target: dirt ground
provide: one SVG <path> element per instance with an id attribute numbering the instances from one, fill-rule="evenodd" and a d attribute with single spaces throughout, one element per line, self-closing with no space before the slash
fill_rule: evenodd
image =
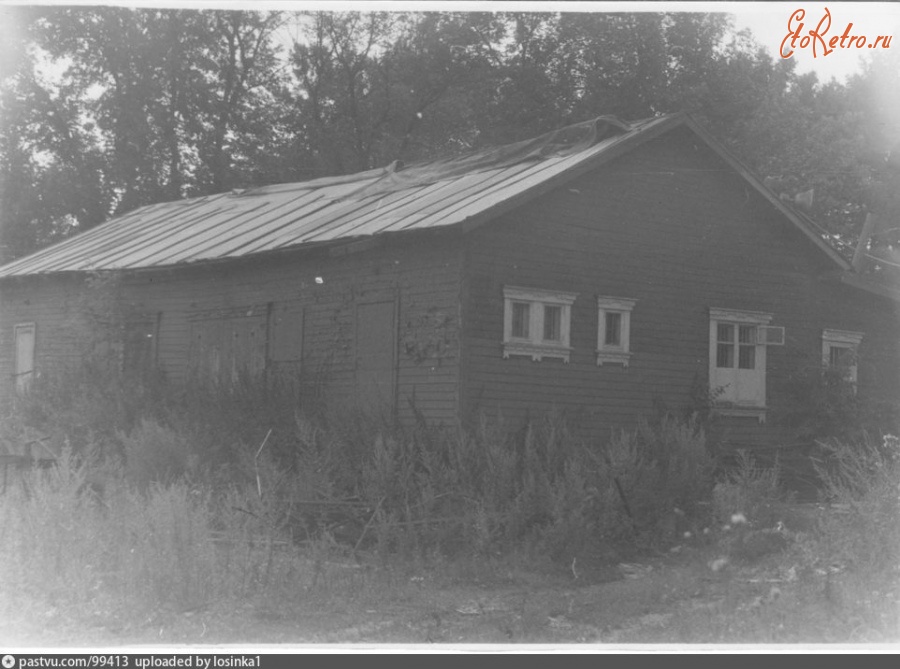
<path id="1" fill-rule="evenodd" d="M 251 597 L 188 611 L 159 611 L 124 617 L 104 612 L 102 605 L 91 611 L 69 611 L 37 606 L 0 609 L 0 644 L 6 649 L 23 647 L 48 650 L 73 647 L 154 652 L 176 649 L 263 647 L 269 650 L 316 649 L 351 650 L 357 645 L 385 644 L 397 648 L 438 644 L 449 650 L 475 644 L 502 645 L 525 644 L 598 651 L 637 648 L 647 644 L 850 644 L 882 644 L 876 647 L 900 651 L 900 591 L 894 586 L 878 586 L 838 564 L 811 568 L 789 550 L 748 563 L 723 560 L 720 545 L 686 541 L 667 550 L 636 557 L 628 564 L 582 558 L 553 569 L 534 569 L 498 558 L 482 561 L 454 562 L 421 569 L 339 562 L 324 564 L 314 582 L 288 596 Z"/>

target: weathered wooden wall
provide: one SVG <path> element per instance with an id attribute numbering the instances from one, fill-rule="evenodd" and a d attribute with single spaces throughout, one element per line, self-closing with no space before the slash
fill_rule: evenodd
<path id="1" fill-rule="evenodd" d="M 467 238 L 463 352 L 463 405 L 469 419 L 482 412 L 516 421 L 556 408 L 578 416 L 587 433 L 604 440 L 612 428 L 629 427 L 661 405 L 678 411 L 691 407 L 694 386 L 709 381 L 709 307 L 773 312 L 772 324 L 786 327 L 786 346 L 768 348 L 767 385 L 769 413 L 765 427 L 750 416 L 723 421 L 726 437 L 736 443 L 788 438 L 776 429 L 791 377 L 801 365 L 821 365 L 821 330 L 829 328 L 864 331 L 859 374 L 860 392 L 900 397 L 897 305 L 835 284 L 835 266 L 710 150 L 685 129 L 671 133 L 472 232 Z M 571 361 L 502 358 L 504 284 L 578 293 L 572 309 Z M 631 358 L 629 368 L 614 364 L 596 365 L 597 295 L 637 299 L 631 318 Z"/>
<path id="2" fill-rule="evenodd" d="M 199 347 L 197 337 L 209 337 L 217 323 L 234 323 L 235 336 L 251 338 L 265 337 L 266 341 L 240 341 L 233 346 L 249 353 L 257 369 L 261 363 L 274 371 L 299 371 L 303 390 L 335 405 L 354 404 L 357 336 L 366 336 L 366 323 L 357 323 L 357 304 L 388 301 L 396 304 L 396 406 L 401 417 L 411 418 L 412 405 L 433 421 L 452 421 L 457 411 L 459 269 L 460 249 L 457 237 L 404 237 L 395 243 L 354 250 L 345 249 L 259 258 L 243 262 L 173 270 L 145 271 L 124 276 L 120 288 L 121 306 L 134 318 L 157 321 L 156 357 L 160 367 L 174 384 L 185 381 L 192 372 L 191 352 Z M 8 380 L 14 357 L 12 333 L 15 322 L 37 322 L 37 365 L 76 361 L 81 353 L 77 339 L 84 334 L 66 323 L 83 315 L 83 282 L 77 278 L 32 278 L 1 286 L 3 322 L 0 331 L 0 374 Z"/>
<path id="3" fill-rule="evenodd" d="M 552 409 L 565 410 L 589 435 L 604 440 L 613 428 L 630 427 L 662 405 L 678 412 L 697 407 L 694 395 L 709 379 L 709 308 L 715 307 L 773 313 L 772 324 L 786 327 L 786 345 L 768 348 L 767 374 L 768 416 L 763 426 L 753 416 L 722 421 L 723 437 L 736 444 L 786 441 L 785 416 L 797 374 L 820 365 L 823 328 L 864 332 L 859 365 L 859 397 L 900 399 L 900 323 L 897 303 L 839 284 L 837 267 L 688 129 L 682 127 L 463 236 L 458 229 L 397 235 L 373 242 L 173 270 L 141 271 L 122 278 L 121 307 L 155 333 L 154 356 L 172 382 L 185 381 L 214 344 L 227 351 L 215 326 L 227 321 L 233 349 L 272 372 L 299 371 L 305 391 L 334 406 L 352 403 L 357 393 L 359 338 L 368 334 L 357 313 L 376 313 L 364 305 L 395 305 L 380 314 L 395 319 L 396 405 L 401 418 L 411 419 L 414 407 L 434 422 L 475 419 L 481 412 L 519 422 Z M 38 365 L 76 361 L 83 351 L 84 278 L 68 276 L 5 281 L 0 287 L 0 392 L 9 392 L 14 353 L 13 330 L 16 323 L 36 322 Z M 504 284 L 578 293 L 572 309 L 571 362 L 502 357 Z M 596 364 L 598 294 L 638 300 L 631 318 L 631 365 Z M 379 369 L 366 368 L 367 378 L 379 378 Z"/>
<path id="4" fill-rule="evenodd" d="M 36 323 L 35 351 L 37 363 L 45 367 L 50 364 L 63 366 L 77 361 L 87 351 L 87 325 L 84 318 L 83 299 L 84 277 L 69 277 L 35 277 L 5 281 L 0 289 L 0 392 L 3 396 L 12 391 L 15 386 L 13 378 L 15 350 L 14 329 L 18 323 Z"/>

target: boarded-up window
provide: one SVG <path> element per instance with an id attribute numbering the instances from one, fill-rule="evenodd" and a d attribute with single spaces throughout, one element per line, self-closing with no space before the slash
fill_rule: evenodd
<path id="1" fill-rule="evenodd" d="M 295 368 L 302 360 L 303 340 L 303 319 L 304 315 L 302 306 L 288 303 L 281 303 L 272 305 L 269 323 L 270 328 L 269 353 L 269 360 L 274 363 L 292 363 Z"/>
<path id="2" fill-rule="evenodd" d="M 395 409 L 397 330 L 395 301 L 377 302 L 357 305 L 356 360 L 357 392 L 361 407 L 370 412 L 390 415 Z"/>
<path id="3" fill-rule="evenodd" d="M 191 320 L 191 342 L 189 358 L 192 373 L 201 379 L 221 383 L 235 383 L 243 376 L 254 377 L 264 373 L 266 360 L 267 306 L 196 313 Z"/>
<path id="4" fill-rule="evenodd" d="M 129 321 L 125 324 L 123 336 L 123 371 L 130 375 L 142 375 L 150 372 L 156 363 L 156 358 L 159 315 Z"/>
<path id="5" fill-rule="evenodd" d="M 15 347 L 15 369 L 14 373 L 16 390 L 20 392 L 26 391 L 30 385 L 34 374 L 35 336 L 36 327 L 34 323 L 17 324 L 14 329 Z"/>

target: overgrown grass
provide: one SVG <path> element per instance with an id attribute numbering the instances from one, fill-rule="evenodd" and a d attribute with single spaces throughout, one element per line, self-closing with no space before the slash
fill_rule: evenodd
<path id="1" fill-rule="evenodd" d="M 843 512 L 830 517 L 823 529 L 823 538 L 820 550 L 831 559 L 852 565 L 861 571 L 872 574 L 893 573 L 895 579 L 900 563 L 900 475 L 900 438 L 893 435 L 885 435 L 877 439 L 866 435 L 854 444 L 832 440 L 819 442 L 823 457 L 816 464 L 817 471 L 824 484 L 824 493 L 829 501 L 841 505 Z"/>
<path id="2" fill-rule="evenodd" d="M 100 601 L 113 602 L 117 610 L 142 611 L 149 606 L 194 607 L 218 595 L 216 559 L 210 532 L 209 511 L 201 492 L 180 481 L 167 486 L 155 485 L 144 494 L 125 485 L 121 477 L 107 476 L 103 488 L 90 484 L 96 478 L 87 460 L 75 457 L 67 450 L 62 452 L 55 468 L 21 473 L 7 490 L 3 500 L 0 530 L 3 534 L 2 567 L 4 583 L 29 599 L 49 602 L 59 606 L 103 606 Z"/>
<path id="3" fill-rule="evenodd" d="M 84 374 L 46 378 L 7 415 L 10 441 L 32 432 L 48 435 L 50 447 L 61 454 L 56 469 L 23 473 L 4 499 L 1 533 L 14 539 L 0 547 L 2 565 L 23 594 L 66 599 L 73 604 L 99 598 L 118 602 L 122 610 L 154 606 L 192 608 L 217 599 L 263 593 L 289 581 L 311 587 L 325 580 L 326 563 L 354 564 L 362 554 L 377 556 L 383 566 L 400 560 L 414 564 L 523 551 L 539 561 L 568 565 L 574 558 L 613 548 L 626 552 L 672 538 L 666 524 L 676 506 L 689 511 L 711 489 L 713 465 L 701 428 L 667 418 L 632 433 L 618 433 L 606 444 L 589 444 L 573 433 L 565 420 L 555 415 L 514 430 L 499 421 L 484 420 L 474 430 L 432 428 L 422 421 L 410 428 L 377 426 L 360 418 L 315 420 L 288 409 L 291 400 L 270 385 L 245 382 L 232 388 L 194 389 L 175 402 L 154 390 L 152 403 L 146 390 L 127 390 L 127 383 L 96 389 Z M 119 393 L 111 410 L 103 412 L 112 391 Z"/>
<path id="4" fill-rule="evenodd" d="M 737 451 L 734 466 L 728 470 L 713 489 L 712 498 L 714 520 L 721 525 L 731 523 L 734 516 L 741 515 L 749 525 L 757 527 L 772 527 L 777 522 L 781 504 L 789 499 L 782 487 L 779 467 L 777 462 L 771 467 L 760 466 L 748 451 L 742 449 Z"/>
<path id="5" fill-rule="evenodd" d="M 0 578 L 14 600 L 134 617 L 153 610 L 191 610 L 230 600 L 298 601 L 361 592 L 372 583 L 373 564 L 388 575 L 398 563 L 415 570 L 509 560 L 571 574 L 598 560 L 617 562 L 646 550 L 663 551 L 687 538 L 735 559 L 772 557 L 797 571 L 816 573 L 838 563 L 843 570 L 830 587 L 874 591 L 869 575 L 881 579 L 881 590 L 896 588 L 900 540 L 896 521 L 900 508 L 896 437 L 857 443 L 823 442 L 822 478 L 830 497 L 844 511 L 800 532 L 790 524 L 776 542 L 760 543 L 785 515 L 789 500 L 781 491 L 778 470 L 761 468 L 748 453 L 739 453 L 735 467 L 716 480 L 721 465 L 700 424 L 666 415 L 597 444 L 583 440 L 562 417 L 552 415 L 515 429 L 499 420 L 484 420 L 472 429 L 434 429 L 423 422 L 408 428 L 380 426 L 353 416 L 311 418 L 296 410 L 295 399 L 264 383 L 189 393 L 176 402 L 122 386 L 117 410 L 101 411 L 109 394 L 90 389 L 79 399 L 66 396 L 90 381 L 81 376 L 58 387 L 39 388 L 2 422 L 6 442 L 46 435 L 60 454 L 56 468 L 17 473 L 0 502 Z M 720 529 L 737 517 L 747 525 L 726 534 Z M 867 601 L 845 593 L 843 600 Z M 141 405 L 140 397 L 161 398 Z"/>

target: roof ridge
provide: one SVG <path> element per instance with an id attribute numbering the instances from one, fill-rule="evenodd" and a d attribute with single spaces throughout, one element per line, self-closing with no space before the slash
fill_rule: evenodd
<path id="1" fill-rule="evenodd" d="M 459 156 L 441 158 L 404 165 L 396 161 L 390 165 L 398 169 L 388 169 L 375 181 L 345 195 L 341 200 L 348 200 L 393 192 L 408 188 L 428 185 L 441 181 L 495 169 L 503 169 L 528 160 L 543 160 L 550 157 L 573 155 L 589 149 L 603 141 L 626 134 L 636 129 L 635 125 L 611 115 L 602 115 L 589 120 L 562 127 L 529 139 L 468 152 Z"/>

